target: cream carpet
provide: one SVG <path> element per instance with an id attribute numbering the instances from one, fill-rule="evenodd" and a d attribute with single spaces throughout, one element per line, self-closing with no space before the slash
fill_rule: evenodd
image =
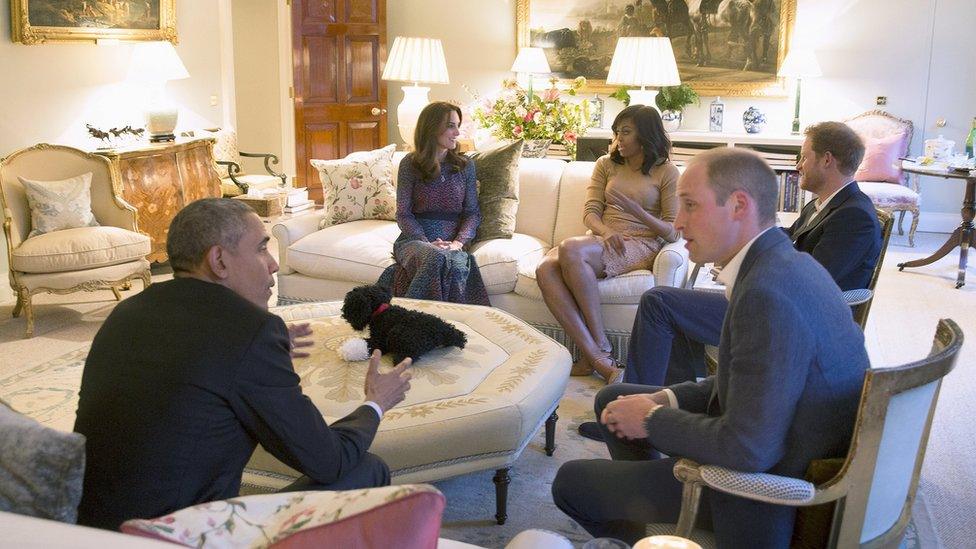
<path id="1" fill-rule="evenodd" d="M 559 464 L 570 459 L 607 456 L 604 446 L 578 438 L 574 430 L 577 424 L 590 418 L 592 395 L 599 386 L 596 379 L 573 379 L 561 404 L 556 456 L 544 456 L 541 434 L 529 445 L 511 473 L 508 523 L 501 527 L 493 525 L 494 493 L 490 471 L 437 483 L 449 499 L 444 518 L 443 536 L 491 547 L 500 547 L 517 532 L 531 527 L 560 531 L 579 544 L 589 536 L 552 506 L 549 486 Z M 67 429 L 73 422 L 71 402 L 59 386 L 78 374 L 80 362 L 99 327 L 114 306 L 110 291 L 35 297 L 35 338 L 23 340 L 24 320 L 10 318 L 13 303 L 0 305 L 0 396 L 15 402 L 30 399 L 30 408 L 48 408 L 52 423 Z M 893 236 L 866 332 L 869 353 L 875 366 L 893 366 L 926 356 L 938 318 L 953 318 L 971 338 L 976 334 L 976 317 L 970 313 L 976 303 L 976 268 L 970 270 L 971 284 L 959 290 L 954 289 L 956 253 L 932 265 L 899 273 L 894 264 L 927 255 L 943 243 L 945 235 L 919 233 L 916 248 L 905 247 L 906 237 Z M 928 449 L 919 496 L 914 511 L 915 523 L 908 546 L 927 547 L 968 547 L 966 531 L 976 531 L 973 495 L 976 491 L 976 430 L 969 419 L 971 396 L 976 388 L 973 370 L 976 352 L 971 345 L 966 345 L 955 370 L 944 383 Z M 163 271 L 153 275 L 155 283 L 171 277 Z"/>

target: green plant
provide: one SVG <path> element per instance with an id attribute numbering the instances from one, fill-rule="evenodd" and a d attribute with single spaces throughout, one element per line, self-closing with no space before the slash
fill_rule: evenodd
<path id="1" fill-rule="evenodd" d="M 576 103 L 562 100 L 562 94 L 575 96 L 580 88 L 585 85 L 585 79 L 581 77 L 574 80 L 569 89 L 562 92 L 556 87 L 556 79 L 551 80 L 551 88 L 530 95 L 512 79 L 504 81 L 502 90 L 497 97 L 483 99 L 474 110 L 473 117 L 480 127 L 490 129 L 493 135 L 501 139 L 522 139 L 531 140 L 546 139 L 565 145 L 570 156 L 575 153 L 577 137 L 589 126 L 589 102 Z"/>
<path id="2" fill-rule="evenodd" d="M 630 102 L 630 97 L 628 91 L 629 88 L 625 86 L 621 86 L 608 96 L 622 102 L 625 106 L 629 106 Z"/>
<path id="3" fill-rule="evenodd" d="M 691 87 L 686 84 L 679 84 L 681 85 L 664 87 L 660 88 L 655 100 L 657 107 L 662 111 L 668 110 L 675 111 L 681 111 L 687 105 L 694 103 L 700 103 L 699 96 Z"/>

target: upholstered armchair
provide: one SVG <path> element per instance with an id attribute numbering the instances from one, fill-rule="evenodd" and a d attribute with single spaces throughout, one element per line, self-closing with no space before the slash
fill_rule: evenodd
<path id="1" fill-rule="evenodd" d="M 906 212 L 912 212 L 912 221 L 909 233 L 909 245 L 914 247 L 914 236 L 918 225 L 920 198 L 917 176 L 911 176 L 902 170 L 900 158 L 907 156 L 913 134 L 913 125 L 911 121 L 895 117 L 882 110 L 872 110 L 845 121 L 861 138 L 865 146 L 865 156 L 855 176 L 861 190 L 870 197 L 875 206 L 890 213 L 899 212 L 898 227 L 898 235 L 904 234 L 902 223 Z"/>
<path id="2" fill-rule="evenodd" d="M 232 128 L 211 131 L 216 140 L 213 150 L 217 170 L 221 177 L 221 189 L 224 197 L 231 197 L 246 193 L 249 188 L 263 189 L 281 187 L 286 186 L 287 176 L 283 173 L 276 172 L 272 167 L 279 163 L 278 157 L 270 153 L 254 153 L 239 151 L 237 131 Z M 242 158 L 263 158 L 266 174 L 247 174 L 243 172 L 242 163 Z"/>
<path id="3" fill-rule="evenodd" d="M 929 357 L 899 367 L 871 368 L 866 373 L 859 407 L 848 455 L 843 459 L 815 461 L 808 471 L 809 480 L 762 473 L 747 473 L 681 459 L 674 466 L 674 475 L 684 484 L 682 506 L 677 526 L 654 524 L 648 526 L 648 535 L 673 532 L 700 542 L 705 547 L 714 545 L 709 533 L 693 529 L 703 487 L 748 499 L 801 508 L 794 531 L 794 545 L 838 547 L 896 547 L 904 534 L 910 518 L 942 379 L 954 368 L 964 336 L 955 321 L 943 319 L 938 324 Z"/>
<path id="4" fill-rule="evenodd" d="M 17 318 L 23 312 L 26 317 L 26 337 L 32 337 L 34 329 L 33 295 L 40 293 L 65 294 L 78 291 L 111 290 L 116 299 L 121 299 L 120 289 L 128 287 L 132 279 L 141 279 L 145 288 L 150 284 L 150 266 L 145 256 L 150 252 L 150 238 L 138 231 L 136 210 L 121 198 L 119 178 L 106 158 L 66 146 L 42 144 L 13 153 L 0 161 L 0 194 L 3 206 L 3 226 L 6 239 L 10 284 L 18 299 L 12 315 Z M 40 188 L 90 173 L 90 209 L 98 226 L 82 226 L 32 235 L 33 220 L 23 179 Z M 45 213 L 56 218 L 66 212 L 55 208 Z"/>

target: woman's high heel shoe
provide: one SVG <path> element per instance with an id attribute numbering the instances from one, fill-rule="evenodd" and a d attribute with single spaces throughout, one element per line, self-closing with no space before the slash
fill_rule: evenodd
<path id="1" fill-rule="evenodd" d="M 594 365 L 593 367 L 597 374 L 606 381 L 606 385 L 610 385 L 619 383 L 623 380 L 624 369 L 620 367 L 619 363 L 611 353 L 606 356 L 597 359 L 598 365 Z M 599 367 L 604 365 L 604 368 Z"/>

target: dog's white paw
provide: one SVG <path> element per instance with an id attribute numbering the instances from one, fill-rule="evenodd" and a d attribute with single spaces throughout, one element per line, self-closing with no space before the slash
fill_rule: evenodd
<path id="1" fill-rule="evenodd" d="M 366 340 L 361 338 L 349 338 L 342 343 L 338 348 L 337 353 L 344 361 L 351 362 L 364 361 L 369 359 L 369 354 Z"/>

